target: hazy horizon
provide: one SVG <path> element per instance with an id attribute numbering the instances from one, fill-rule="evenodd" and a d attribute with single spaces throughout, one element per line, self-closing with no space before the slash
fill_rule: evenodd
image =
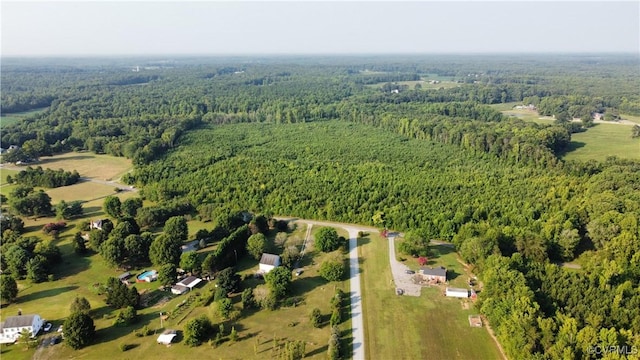
<path id="1" fill-rule="evenodd" d="M 501 2 L 363 2 L 184 2 L 19 2 L 3 1 L 0 6 L 2 25 L 2 57 L 120 57 L 193 56 L 326 56 L 347 55 L 360 56 L 375 55 L 574 54 L 640 54 L 640 2 L 606 2 L 602 1 L 538 2 L 505 1 Z"/>

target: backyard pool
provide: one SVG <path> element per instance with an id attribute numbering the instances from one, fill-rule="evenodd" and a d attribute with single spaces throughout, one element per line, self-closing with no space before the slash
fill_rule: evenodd
<path id="1" fill-rule="evenodd" d="M 148 270 L 150 271 L 146 271 L 137 276 L 137 280 L 141 282 L 143 281 L 150 282 L 151 282 L 157 279 L 157 271 L 155 270 Z"/>

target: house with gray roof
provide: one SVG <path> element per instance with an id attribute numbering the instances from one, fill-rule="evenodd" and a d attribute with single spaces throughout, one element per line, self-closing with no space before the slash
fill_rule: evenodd
<path id="1" fill-rule="evenodd" d="M 23 315 L 6 317 L 4 322 L 0 323 L 0 343 L 14 343 L 20 336 L 22 331 L 29 331 L 32 338 L 35 337 L 43 326 L 43 320 L 38 314 L 33 314 L 31 315 Z"/>

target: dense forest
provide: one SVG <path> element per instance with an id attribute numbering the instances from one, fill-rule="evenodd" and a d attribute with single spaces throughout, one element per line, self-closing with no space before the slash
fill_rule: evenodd
<path id="1" fill-rule="evenodd" d="M 604 162 L 566 162 L 557 157 L 571 141 L 571 133 L 587 128 L 565 119 L 602 113 L 612 121 L 622 114 L 640 115 L 638 56 L 518 56 L 453 57 L 447 56 L 388 58 L 233 58 L 154 60 L 134 59 L 103 62 L 93 59 L 46 63 L 42 60 L 2 62 L 2 113 L 47 108 L 15 124 L 3 127 L 2 144 L 20 146 L 23 152 L 13 153 L 12 162 L 75 149 L 132 158 L 136 168 L 122 180 L 141 187 L 141 194 L 156 205 L 136 209 L 135 220 L 140 227 L 159 226 L 172 216 L 189 214 L 208 221 L 241 211 L 360 223 L 418 232 L 426 237 L 453 242 L 464 260 L 476 266 L 485 285 L 477 307 L 486 315 L 510 358 L 600 358 L 603 354 L 589 351 L 597 346 L 640 347 L 640 163 L 613 157 Z M 547 126 L 505 117 L 487 105 L 510 102 L 535 105 L 543 115 L 556 116 L 557 122 Z M 402 84 L 434 77 L 452 86 L 411 88 Z M 556 264 L 578 258 L 583 268 L 576 272 Z M 44 175 L 32 169 L 22 182 L 33 185 Z"/>

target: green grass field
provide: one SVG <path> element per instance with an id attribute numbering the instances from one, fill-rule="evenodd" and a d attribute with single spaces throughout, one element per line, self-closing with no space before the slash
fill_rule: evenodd
<path id="1" fill-rule="evenodd" d="M 36 109 L 28 111 L 16 113 L 6 114 L 2 114 L 0 117 L 0 127 L 2 127 L 21 121 L 25 118 L 32 115 L 45 111 L 48 108 L 39 108 L 41 109 Z"/>
<path id="2" fill-rule="evenodd" d="M 463 300 L 447 298 L 442 295 L 444 288 L 437 287 L 423 288 L 421 297 L 395 296 L 389 262 L 387 240 L 375 234 L 361 240 L 362 274 L 362 286 L 364 305 L 365 339 L 367 357 L 373 359 L 418 359 L 422 358 L 445 359 L 499 359 L 501 356 L 497 347 L 485 328 L 470 328 L 467 315 L 479 313 L 472 305 L 469 309 L 463 309 Z M 467 280 L 462 266 L 457 260 L 457 255 L 449 250 L 440 246 L 433 246 L 430 266 L 446 266 L 455 277 L 450 283 L 455 286 L 462 286 Z"/>
<path id="3" fill-rule="evenodd" d="M 444 80 L 436 84 L 431 84 L 430 81 L 435 79 L 422 79 L 424 80 L 410 81 L 402 81 L 392 82 L 395 84 L 405 85 L 408 86 L 408 89 L 413 90 L 417 84 L 420 84 L 423 90 L 432 89 L 438 89 L 443 88 L 447 89 L 459 86 L 459 84 L 455 82 L 449 81 Z M 387 82 L 382 82 L 377 84 L 365 85 L 368 87 L 379 89 Z"/>
<path id="4" fill-rule="evenodd" d="M 337 283 L 328 283 L 319 276 L 318 270 L 322 260 L 336 254 L 319 253 L 310 245 L 302 264 L 305 270 L 299 277 L 294 276 L 290 295 L 302 298 L 302 304 L 295 307 L 284 307 L 274 311 L 253 311 L 243 312 L 238 320 L 225 322 L 226 334 L 234 326 L 239 334 L 239 340 L 234 343 L 226 341 L 215 349 L 206 343 L 196 348 L 188 348 L 181 340 L 169 347 L 156 344 L 157 335 L 136 338 L 133 332 L 146 326 L 152 329 L 170 328 L 181 330 L 188 319 L 200 315 L 207 315 L 216 324 L 221 323 L 210 306 L 185 305 L 183 310 L 178 316 L 164 320 L 161 328 L 159 313 L 172 311 L 191 294 L 203 293 L 214 286 L 213 281 L 188 294 L 177 296 L 157 291 L 157 283 L 136 283 L 137 290 L 160 293 L 159 297 L 168 296 L 171 300 L 159 306 L 152 306 L 138 311 L 140 322 L 128 327 L 112 327 L 113 317 L 117 312 L 105 306 L 103 297 L 92 291 L 92 284 L 105 281 L 109 276 L 116 276 L 123 271 L 106 265 L 98 254 L 84 257 L 73 254 L 71 243 L 75 229 L 71 228 L 62 233 L 56 243 L 63 251 L 63 261 L 56 269 L 56 281 L 37 284 L 21 281 L 17 302 L 3 308 L 0 315 L 5 316 L 12 315 L 21 309 L 24 314 L 37 313 L 53 323 L 55 330 L 69 313 L 67 308 L 75 296 L 84 296 L 90 301 L 97 332 L 95 343 L 84 349 L 76 351 L 61 344 L 50 347 L 26 350 L 20 345 L 0 345 L 2 359 L 114 358 L 154 359 L 161 353 L 164 359 L 202 358 L 251 359 L 278 358 L 278 350 L 274 350 L 274 336 L 281 345 L 286 340 L 301 340 L 306 342 L 306 358 L 325 359 L 329 332 L 328 325 L 314 329 L 308 320 L 311 309 L 319 307 L 328 323 L 330 312 L 329 301 L 338 287 L 349 293 L 348 280 Z M 263 280 L 254 279 L 252 275 L 257 269 L 257 260 L 246 258 L 240 260 L 236 268 L 245 279 L 242 285 L 264 287 Z M 350 320 L 345 320 L 340 326 L 344 336 L 344 347 L 349 348 Z M 304 238 L 306 226 L 301 224 L 289 237 Z M 237 310 L 241 310 L 239 293 L 231 298 Z M 123 354 L 118 347 L 123 343 L 134 347 Z M 347 302 L 344 303 L 344 318 L 349 318 Z M 216 247 L 210 246 L 202 251 L 202 256 Z M 136 274 L 145 269 L 137 269 Z"/>
<path id="5" fill-rule="evenodd" d="M 626 125 L 608 124 L 596 124 L 584 132 L 572 134 L 572 139 L 569 150 L 563 154 L 562 158 L 568 160 L 604 160 L 608 157 L 614 155 L 620 158 L 640 160 L 640 139 L 631 139 L 631 126 Z"/>
<path id="6" fill-rule="evenodd" d="M 631 159 L 640 159 L 640 139 L 631 139 L 631 126 L 622 124 L 613 124 L 599 123 L 583 132 L 571 134 L 571 142 L 568 149 L 561 156 L 562 159 L 569 160 L 580 160 L 584 161 L 593 159 L 601 161 L 610 156 L 616 156 L 620 158 Z M 554 120 L 540 117 L 536 111 L 521 109 L 512 109 L 515 106 L 520 104 L 516 102 L 491 105 L 494 109 L 501 111 L 505 116 L 516 117 L 525 121 L 531 121 L 542 124 L 552 124 Z M 638 123 L 640 123 L 640 117 L 627 115 L 622 115 L 623 119 Z"/>
<path id="7" fill-rule="evenodd" d="M 62 169 L 70 171 L 77 170 L 81 176 L 105 181 L 116 180 L 132 168 L 131 160 L 121 157 L 117 157 L 109 155 L 100 155 L 89 152 L 71 152 L 63 154 L 40 158 L 40 162 L 32 166 L 40 166 L 44 168 L 50 168 L 55 170 Z"/>

